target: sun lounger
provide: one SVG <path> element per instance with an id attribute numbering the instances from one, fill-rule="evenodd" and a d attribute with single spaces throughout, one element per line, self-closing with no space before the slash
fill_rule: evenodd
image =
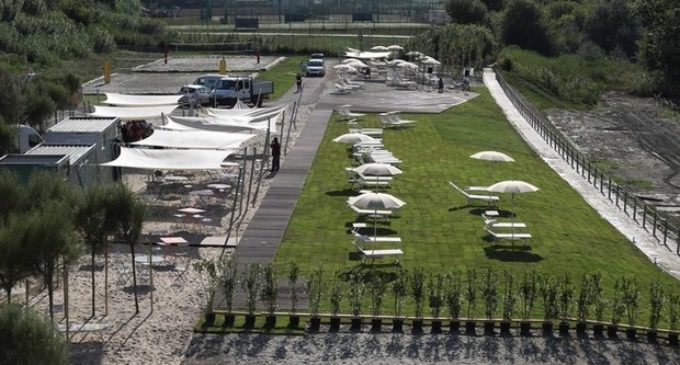
<path id="1" fill-rule="evenodd" d="M 527 227 L 525 223 L 517 222 L 497 222 L 494 220 L 490 221 L 485 221 L 485 228 L 492 228 L 490 229 L 499 228 L 515 228 L 513 229 L 525 228 Z"/>
<path id="2" fill-rule="evenodd" d="M 390 210 L 380 210 L 364 209 L 358 208 L 352 205 L 348 205 L 357 215 L 357 217 L 362 217 L 362 216 L 380 219 L 387 219 L 390 215 L 394 212 Z"/>
<path id="3" fill-rule="evenodd" d="M 477 201 L 483 202 L 494 206 L 498 204 L 499 198 L 498 196 L 486 195 L 476 195 L 470 194 L 465 191 L 453 183 L 454 182 L 449 181 L 449 184 L 456 190 L 462 194 L 467 198 L 467 204 L 472 206 L 472 202 Z"/>
<path id="4" fill-rule="evenodd" d="M 474 192 L 488 192 L 488 186 L 468 186 L 466 189 L 467 191 Z"/>
<path id="5" fill-rule="evenodd" d="M 383 125 L 383 127 L 388 128 L 396 128 L 401 127 L 410 126 L 416 123 L 415 121 L 405 120 L 401 120 L 396 113 L 384 113 L 379 115 L 380 120 Z"/>
<path id="6" fill-rule="evenodd" d="M 485 230 L 496 242 L 500 240 L 508 240 L 512 241 L 523 240 L 528 240 L 532 238 L 532 235 L 529 233 L 502 233 L 496 232 L 486 227 Z"/>
<path id="7" fill-rule="evenodd" d="M 363 264 L 368 257 L 372 262 L 376 259 L 387 257 L 395 257 L 394 261 L 395 265 L 399 263 L 399 256 L 403 256 L 404 252 L 400 249 L 396 248 L 390 249 L 366 249 L 362 247 L 355 241 L 355 246 L 361 255 L 362 257 L 362 262 Z"/>
<path id="8" fill-rule="evenodd" d="M 381 137 L 383 134 L 383 129 L 381 128 L 349 128 L 349 133 L 357 133 L 366 135 L 374 137 Z"/>

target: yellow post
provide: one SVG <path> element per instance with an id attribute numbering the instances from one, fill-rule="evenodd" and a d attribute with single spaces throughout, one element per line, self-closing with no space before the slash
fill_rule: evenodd
<path id="1" fill-rule="evenodd" d="M 104 83 L 107 84 L 111 83 L 111 61 L 109 60 L 105 60 L 103 66 L 104 79 Z"/>
<path id="2" fill-rule="evenodd" d="M 223 57 L 219 62 L 219 74 L 227 74 L 227 70 L 226 59 Z"/>

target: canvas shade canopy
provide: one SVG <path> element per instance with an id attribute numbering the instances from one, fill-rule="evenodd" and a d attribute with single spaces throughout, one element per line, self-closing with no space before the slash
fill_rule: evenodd
<path id="1" fill-rule="evenodd" d="M 404 172 L 398 168 L 388 164 L 376 163 L 367 163 L 353 169 L 354 171 L 359 173 L 363 175 L 372 176 L 391 176 L 398 175 Z"/>
<path id="2" fill-rule="evenodd" d="M 260 116 L 265 115 L 282 113 L 287 107 L 286 105 L 279 105 L 271 107 L 261 108 L 249 108 L 239 101 L 239 103 L 242 105 L 237 108 L 238 103 L 231 109 L 205 108 L 205 114 L 216 116 L 224 116 L 228 117 L 243 116 Z"/>
<path id="3" fill-rule="evenodd" d="M 345 57 L 350 58 L 354 58 L 363 60 L 374 59 L 379 59 L 386 58 L 390 56 L 392 52 L 391 51 L 377 52 L 363 52 L 356 50 L 351 49 L 345 53 Z"/>
<path id="4" fill-rule="evenodd" d="M 402 50 L 405 48 L 399 45 L 391 45 L 386 47 L 389 50 L 393 50 L 391 51 L 398 50 Z"/>
<path id="5" fill-rule="evenodd" d="M 362 134 L 358 133 L 347 133 L 349 134 L 344 134 L 340 136 L 333 139 L 333 142 L 340 143 L 348 143 L 353 144 L 359 142 L 373 142 L 377 141 L 376 139 L 367 135 Z"/>
<path id="6" fill-rule="evenodd" d="M 154 130 L 153 134 L 142 140 L 130 143 L 131 145 L 144 146 L 150 146 L 168 148 L 195 149 L 234 149 L 238 148 L 247 141 L 255 137 L 254 135 L 235 133 L 231 133 L 204 131 L 198 130 L 188 131 Z"/>
<path id="7" fill-rule="evenodd" d="M 388 48 L 384 46 L 379 45 L 371 48 L 371 51 L 381 52 L 383 51 L 387 51 L 388 49 Z"/>
<path id="8" fill-rule="evenodd" d="M 179 100 L 184 95 L 137 95 L 131 94 L 109 93 L 105 93 L 107 99 L 101 103 L 116 106 L 152 106 L 175 105 L 179 104 Z"/>
<path id="9" fill-rule="evenodd" d="M 137 120 L 156 119 L 160 119 L 162 115 L 168 115 L 178 106 L 174 105 L 151 106 L 133 107 L 116 107 L 95 105 L 95 112 L 88 115 L 95 117 L 117 117 L 122 120 Z"/>
<path id="10" fill-rule="evenodd" d="M 269 128 L 271 133 L 278 134 L 277 129 L 277 122 L 279 118 L 271 118 L 271 121 L 266 120 L 259 122 L 252 122 L 250 123 L 237 120 L 233 121 L 226 121 L 223 119 L 212 117 L 190 117 L 168 116 L 167 119 L 175 124 L 194 129 L 201 130 L 223 132 L 230 132 L 235 133 L 247 131 L 265 131 Z M 171 124 L 169 122 L 166 126 Z M 172 127 L 167 128 L 171 129 Z"/>
<path id="11" fill-rule="evenodd" d="M 112 161 L 100 164 L 101 166 L 120 167 L 149 170 L 220 170 L 230 167 L 236 166 L 239 164 L 223 161 L 234 152 L 231 150 L 210 150 L 188 149 L 183 150 L 169 149 L 152 149 L 121 147 L 121 152 L 118 158 Z"/>

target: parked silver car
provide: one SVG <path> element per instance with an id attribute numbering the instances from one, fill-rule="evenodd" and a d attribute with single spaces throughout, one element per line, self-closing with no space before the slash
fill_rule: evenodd
<path id="1" fill-rule="evenodd" d="M 325 63 L 323 59 L 316 59 L 312 58 L 314 59 L 309 59 L 306 66 L 306 73 L 305 71 L 306 76 L 320 76 L 322 77 L 326 75 Z"/>
<path id="2" fill-rule="evenodd" d="M 206 87 L 202 85 L 189 84 L 181 87 L 178 93 L 184 95 L 180 99 L 180 103 L 187 104 L 192 103 L 195 105 L 209 105 L 211 101 L 211 90 Z"/>

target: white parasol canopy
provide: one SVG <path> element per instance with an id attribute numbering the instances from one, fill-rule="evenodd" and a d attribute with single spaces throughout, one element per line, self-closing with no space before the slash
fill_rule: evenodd
<path id="1" fill-rule="evenodd" d="M 405 54 L 408 56 L 415 57 L 422 57 L 425 55 L 421 52 L 417 51 L 411 51 Z"/>
<path id="2" fill-rule="evenodd" d="M 346 143 L 353 144 L 359 142 L 375 142 L 379 141 L 370 136 L 364 134 L 356 133 L 347 133 L 349 134 L 344 134 L 334 139 L 333 138 L 333 142 L 340 143 Z"/>
<path id="3" fill-rule="evenodd" d="M 160 119 L 162 115 L 168 115 L 178 106 L 176 105 L 146 106 L 132 107 L 117 107 L 94 105 L 95 112 L 88 115 L 95 117 L 117 117 L 122 120 L 137 120 Z"/>
<path id="4" fill-rule="evenodd" d="M 354 67 L 366 68 L 369 66 L 359 60 L 353 59 L 351 59 L 351 62 L 343 62 L 343 64 L 348 65 Z"/>
<path id="5" fill-rule="evenodd" d="M 386 58 L 390 56 L 392 52 L 391 51 L 379 52 L 363 52 L 356 50 L 351 49 L 345 53 L 345 57 L 355 58 L 360 59 L 379 59 Z"/>
<path id="6" fill-rule="evenodd" d="M 402 62 L 395 65 L 398 67 L 406 69 L 417 69 L 418 67 L 419 66 L 411 62 Z"/>
<path id="7" fill-rule="evenodd" d="M 333 67 L 333 68 L 342 72 L 357 72 L 357 69 L 353 66 L 349 64 L 341 64 Z"/>
<path id="8" fill-rule="evenodd" d="M 372 51 L 378 51 L 376 52 L 387 51 L 388 49 L 388 48 L 384 46 L 379 45 L 371 48 Z"/>
<path id="9" fill-rule="evenodd" d="M 367 209 L 371 209 L 376 211 L 381 210 L 394 210 L 403 207 L 406 203 L 390 194 L 382 193 L 368 192 L 348 199 L 347 203 L 358 208 Z M 374 217 L 374 236 L 377 236 L 377 213 Z"/>
<path id="10" fill-rule="evenodd" d="M 480 151 L 470 156 L 471 158 L 480 160 L 484 160 L 502 162 L 514 162 L 515 160 L 508 155 L 504 153 L 496 151 Z"/>
<path id="11" fill-rule="evenodd" d="M 184 96 L 182 95 L 137 95 L 131 94 L 109 93 L 105 93 L 107 99 L 102 103 L 115 106 L 151 106 L 174 105 L 179 104 L 179 100 Z"/>
<path id="12" fill-rule="evenodd" d="M 187 149 L 183 150 L 169 149 L 150 149 L 121 147 L 121 153 L 115 160 L 99 165 L 113 167 L 121 167 L 150 170 L 221 170 L 227 167 L 237 166 L 237 163 L 223 162 L 227 157 L 233 153 L 233 150 L 209 150 Z"/>
<path id="13" fill-rule="evenodd" d="M 539 190 L 539 188 L 529 183 L 523 181 L 515 180 L 508 180 L 499 182 L 488 187 L 488 192 L 505 193 L 510 193 L 512 196 L 512 209 L 514 212 L 514 198 L 515 194 L 519 194 L 526 193 L 535 192 Z"/>
<path id="14" fill-rule="evenodd" d="M 195 130 L 189 131 L 154 130 L 153 134 L 142 140 L 130 143 L 131 145 L 144 146 L 150 146 L 167 148 L 210 149 L 234 149 L 238 148 L 247 141 L 256 136 L 252 134 L 228 133 L 220 132 Z"/>
<path id="15" fill-rule="evenodd" d="M 377 163 L 367 163 L 353 169 L 354 171 L 359 173 L 363 175 L 372 176 L 391 176 L 401 174 L 403 173 L 403 171 L 389 164 Z"/>
<path id="16" fill-rule="evenodd" d="M 441 62 L 429 56 L 425 56 L 419 61 L 422 62 L 423 64 L 432 65 L 440 65 L 441 63 Z"/>
<path id="17" fill-rule="evenodd" d="M 404 50 L 404 47 L 399 45 L 391 45 L 386 47 L 387 49 L 392 51 L 399 50 Z"/>

